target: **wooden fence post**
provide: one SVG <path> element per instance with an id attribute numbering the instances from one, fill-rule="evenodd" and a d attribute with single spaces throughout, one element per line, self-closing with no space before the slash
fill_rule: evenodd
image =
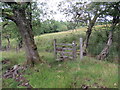
<path id="1" fill-rule="evenodd" d="M 55 59 L 57 59 L 57 55 L 56 46 L 56 39 L 54 39 L 54 53 Z"/>
<path id="2" fill-rule="evenodd" d="M 73 48 L 73 60 L 75 60 L 76 56 L 76 44 L 74 40 L 72 44 Z"/>
<path id="3" fill-rule="evenodd" d="M 83 40 L 84 39 L 80 38 L 80 61 L 83 57 L 83 47 L 82 49 Z"/>

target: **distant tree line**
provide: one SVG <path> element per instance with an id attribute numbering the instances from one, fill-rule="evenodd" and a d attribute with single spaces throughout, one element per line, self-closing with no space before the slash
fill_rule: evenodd
<path id="1" fill-rule="evenodd" d="M 84 26 L 85 26 L 85 25 L 81 23 L 77 24 L 73 22 L 69 22 L 65 21 L 67 22 L 52 20 L 48 20 L 42 21 L 38 20 L 34 20 L 32 23 L 33 25 L 32 29 L 33 27 L 33 32 L 35 36 L 47 33 L 51 33 L 64 31 L 71 30 Z M 14 23 L 10 21 L 7 21 L 7 24 L 3 29 L 2 31 L 3 37 L 4 40 L 4 36 L 9 35 L 10 35 L 10 38 L 21 38 L 18 36 L 20 36 L 18 32 L 17 31 L 18 29 Z M 3 22 L 3 24 L 6 24 L 6 22 Z"/>

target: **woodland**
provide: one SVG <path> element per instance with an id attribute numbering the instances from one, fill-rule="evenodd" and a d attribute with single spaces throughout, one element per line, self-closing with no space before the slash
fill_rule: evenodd
<path id="1" fill-rule="evenodd" d="M 1 65 L 0 74 L 1 78 L 0 79 L 0 88 L 51 88 L 79 88 L 83 89 L 96 88 L 112 88 L 116 89 L 119 88 L 118 69 L 120 57 L 120 1 L 112 2 L 95 2 L 82 0 L 58 0 L 57 4 L 57 10 L 50 9 L 50 7 L 56 8 L 54 5 L 50 6 L 50 2 L 55 2 L 55 0 L 51 1 L 51 0 L 36 1 L 28 0 L 29 1 L 10 0 L 9 2 L 6 0 L 0 0 L 1 13 L 0 20 L 0 28 L 1 26 L 0 35 L 0 67 Z M 61 54 L 59 54 L 60 59 L 56 60 L 55 51 L 58 50 Z M 69 45 L 75 42 L 75 48 L 67 48 L 65 45 Z M 75 59 L 71 59 L 66 55 L 64 59 L 64 54 L 70 54 L 74 57 L 75 52 Z M 62 48 L 58 47 L 56 50 L 55 48 L 57 44 L 55 44 L 55 39 L 58 44 L 62 43 Z M 80 48 L 80 38 L 82 38 L 82 45 Z M 63 15 L 61 17 L 57 16 L 58 13 Z M 73 53 L 69 53 L 71 49 L 73 50 Z M 55 19 L 55 14 L 59 20 Z M 66 18 L 59 19 L 63 16 Z M 80 55 L 83 55 L 82 60 Z M 64 53 L 61 51 L 65 51 Z"/>

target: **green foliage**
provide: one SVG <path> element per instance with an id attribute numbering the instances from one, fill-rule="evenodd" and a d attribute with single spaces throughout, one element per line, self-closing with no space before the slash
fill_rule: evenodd
<path id="1" fill-rule="evenodd" d="M 56 32 L 67 31 L 67 29 L 68 31 L 68 26 L 72 26 L 72 25 L 68 23 L 67 25 L 66 22 L 62 22 L 61 20 L 61 22 L 53 20 L 47 20 L 42 22 L 38 20 L 35 20 L 31 23 L 33 23 L 33 32 L 35 36 L 40 35 L 46 33 L 51 33 Z M 9 35 L 10 35 L 10 38 L 18 38 L 18 41 L 20 37 L 17 26 L 16 27 L 15 23 L 8 21 L 8 24 L 4 27 L 2 31 L 3 38 L 4 40 L 4 36 Z M 71 28 L 69 28 L 69 29 L 73 29 Z"/>
<path id="2" fill-rule="evenodd" d="M 93 32 L 91 36 L 90 40 L 89 44 L 90 43 L 88 47 L 88 51 L 91 55 L 95 56 L 99 54 L 102 50 L 107 42 L 108 38 L 109 31 L 112 29 L 109 27 L 103 26 L 105 27 L 101 27 L 97 29 Z M 117 26 L 114 32 L 113 37 L 113 42 L 110 48 L 108 57 L 105 59 L 112 62 L 117 62 L 118 58 L 118 53 L 120 53 L 117 49 L 118 47 L 117 43 L 118 41 L 118 33 L 120 33 L 119 27 L 120 28 L 119 26 Z"/>
<path id="3" fill-rule="evenodd" d="M 8 24 L 2 29 L 2 33 L 3 39 L 6 35 L 10 35 L 10 38 L 17 38 L 19 35 L 18 29 L 15 23 L 10 21 L 11 22 L 7 21 Z M 3 23 L 4 25 L 4 22 Z"/>
<path id="4" fill-rule="evenodd" d="M 68 29 L 64 22 L 61 22 L 53 20 L 48 20 L 41 22 L 37 20 L 33 22 L 34 27 L 33 25 L 33 31 L 35 35 L 38 35 L 46 33 L 50 33 L 64 31 L 68 30 Z"/>

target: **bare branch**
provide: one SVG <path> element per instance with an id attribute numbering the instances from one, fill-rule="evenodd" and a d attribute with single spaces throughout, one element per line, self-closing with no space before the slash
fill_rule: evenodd
<path id="1" fill-rule="evenodd" d="M 8 26 L 8 22 L 5 22 L 2 26 L 3 29 L 7 24 Z"/>

